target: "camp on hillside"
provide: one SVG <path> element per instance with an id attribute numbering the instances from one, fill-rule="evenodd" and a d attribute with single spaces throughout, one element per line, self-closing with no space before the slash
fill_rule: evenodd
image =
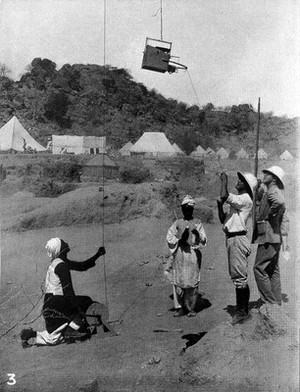
<path id="1" fill-rule="evenodd" d="M 119 173 L 119 168 L 117 164 L 109 157 L 105 154 L 98 154 L 92 158 L 82 166 L 81 181 L 99 181 L 103 179 L 103 177 L 107 179 L 113 179 L 118 177 Z"/>
<path id="2" fill-rule="evenodd" d="M 225 159 L 229 157 L 229 154 L 227 150 L 222 147 L 216 152 L 216 156 L 220 159 Z"/>
<path id="3" fill-rule="evenodd" d="M 242 148 L 241 149 L 236 155 L 237 159 L 247 159 L 249 158 L 249 154 Z"/>
<path id="4" fill-rule="evenodd" d="M 101 154 L 106 152 L 106 137 L 88 136 L 80 136 L 58 135 L 52 135 L 52 153 L 55 154 L 69 153 L 77 155 L 80 154 Z"/>
<path id="5" fill-rule="evenodd" d="M 258 151 L 258 159 L 267 159 L 268 157 L 268 155 L 261 147 Z"/>
<path id="6" fill-rule="evenodd" d="M 141 155 L 146 158 L 151 157 L 164 157 L 175 156 L 176 152 L 164 133 L 160 132 L 145 132 L 141 137 L 130 149 L 131 155 Z"/>
<path id="7" fill-rule="evenodd" d="M 294 158 L 293 156 L 289 151 L 285 150 L 280 156 L 280 160 L 293 160 Z"/>
<path id="8" fill-rule="evenodd" d="M 120 155 L 124 157 L 126 156 L 130 156 L 130 149 L 133 145 L 132 142 L 128 141 L 130 142 L 128 142 L 120 149 L 119 150 Z"/>
<path id="9" fill-rule="evenodd" d="M 201 157 L 205 155 L 206 153 L 206 151 L 200 146 L 202 145 L 198 145 L 196 149 L 197 150 L 195 150 L 190 154 L 192 158 L 193 157 Z"/>
<path id="10" fill-rule="evenodd" d="M 3 151 L 31 152 L 38 151 L 45 151 L 45 148 L 37 142 L 35 140 L 25 129 L 19 121 L 15 115 L 0 129 L 0 150 Z"/>

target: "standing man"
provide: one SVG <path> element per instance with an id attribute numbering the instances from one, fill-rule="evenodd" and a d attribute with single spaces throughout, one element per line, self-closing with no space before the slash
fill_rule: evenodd
<path id="1" fill-rule="evenodd" d="M 254 267 L 254 274 L 261 299 L 265 303 L 281 305 L 282 298 L 279 266 L 278 262 L 281 243 L 286 243 L 289 222 L 285 213 L 285 199 L 282 191 L 284 188 L 283 179 L 284 173 L 283 169 L 277 166 L 273 166 L 263 171 L 264 175 L 263 182 L 267 189 L 262 198 L 257 215 L 257 220 L 253 235 L 254 242 L 258 244 L 257 252 Z"/>
<path id="2" fill-rule="evenodd" d="M 257 185 L 256 177 L 249 173 L 245 174 L 237 172 L 238 180 L 236 184 L 237 195 L 228 192 L 228 176 L 223 172 L 220 177 L 221 179 L 221 189 L 220 196 L 221 200 L 217 200 L 219 216 L 220 221 L 223 225 L 223 230 L 226 236 L 226 244 L 228 260 L 229 272 L 236 289 L 236 311 L 232 321 L 233 325 L 244 321 L 249 318 L 248 303 L 249 305 L 250 292 L 248 284 L 248 276 L 247 272 L 248 258 L 251 252 L 250 242 L 247 236 L 247 221 L 252 211 L 253 201 L 253 195 L 254 189 Z M 223 207 L 224 203 L 229 204 L 230 208 L 229 212 L 225 213 Z"/>
<path id="3" fill-rule="evenodd" d="M 176 293 L 175 300 L 177 296 L 179 308 L 173 316 L 178 317 L 186 315 L 191 318 L 197 315 L 195 310 L 198 293 L 198 287 L 200 280 L 200 272 L 202 256 L 200 249 L 200 245 L 206 246 L 207 238 L 201 220 L 193 217 L 195 202 L 191 196 L 187 194 L 184 198 L 181 204 L 183 218 L 176 220 L 167 232 L 167 243 L 172 256 L 172 262 L 170 266 L 173 274 L 173 282 L 175 286 Z"/>

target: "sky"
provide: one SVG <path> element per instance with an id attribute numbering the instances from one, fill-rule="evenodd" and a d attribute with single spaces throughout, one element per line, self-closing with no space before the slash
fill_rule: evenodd
<path id="1" fill-rule="evenodd" d="M 222 107 L 248 103 L 257 108 L 258 98 L 261 98 L 261 112 L 272 112 L 276 115 L 300 116 L 300 8 L 298 0 L 162 0 L 162 32 L 160 14 L 161 0 L 0 0 L 0 63 L 5 64 L 11 69 L 11 77 L 17 81 L 26 71 L 26 67 L 35 57 L 48 58 L 56 63 L 58 69 L 65 64 L 107 64 L 128 70 L 136 81 L 156 90 L 167 98 L 173 98 L 191 105 L 196 104 L 202 106 L 210 102 L 216 107 Z M 163 74 L 141 69 L 141 64 L 146 37 L 160 39 L 162 33 L 163 40 L 172 42 L 172 54 L 181 58 L 176 60 L 188 67 L 188 71 L 181 70 L 172 74 Z"/>

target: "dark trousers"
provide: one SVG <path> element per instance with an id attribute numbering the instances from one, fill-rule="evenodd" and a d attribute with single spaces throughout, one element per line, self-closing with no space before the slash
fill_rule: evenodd
<path id="1" fill-rule="evenodd" d="M 64 323 L 73 321 L 80 326 L 84 324 L 84 315 L 86 311 L 93 301 L 90 297 L 86 296 L 77 296 L 73 297 L 61 296 L 55 296 L 51 294 L 45 294 L 44 302 L 43 307 L 43 315 L 45 320 L 46 326 L 46 330 L 51 333 Z"/>
<path id="2" fill-rule="evenodd" d="M 178 301 L 182 308 L 186 309 L 188 312 L 195 311 L 196 301 L 197 303 L 198 290 L 198 286 L 194 287 L 188 288 L 180 288 L 180 289 L 176 291 L 178 295 Z"/>
<path id="3" fill-rule="evenodd" d="M 265 244 L 260 244 L 258 245 L 256 257 L 254 265 L 254 274 L 259 292 L 260 292 L 261 298 L 264 302 L 274 304 L 281 304 L 282 297 L 281 290 L 280 274 L 279 265 L 279 260 L 280 244 L 275 244 L 267 243 Z"/>

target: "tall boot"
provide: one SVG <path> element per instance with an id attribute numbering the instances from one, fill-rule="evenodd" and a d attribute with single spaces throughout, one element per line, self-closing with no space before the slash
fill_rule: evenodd
<path id="1" fill-rule="evenodd" d="M 249 286 L 248 285 L 242 288 L 236 288 L 236 299 L 237 305 L 235 314 L 232 320 L 232 325 L 234 325 L 238 323 L 242 323 L 250 317 L 249 310 L 248 310 L 250 294 Z"/>
<path id="2" fill-rule="evenodd" d="M 249 312 L 249 304 L 250 294 L 250 290 L 248 285 L 247 285 L 241 290 L 244 290 L 243 305 L 242 305 L 245 312 L 247 315 Z"/>

